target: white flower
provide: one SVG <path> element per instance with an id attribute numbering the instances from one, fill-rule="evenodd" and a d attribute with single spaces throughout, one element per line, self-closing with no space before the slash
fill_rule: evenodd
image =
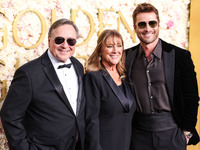
<path id="1" fill-rule="evenodd" d="M 40 56 L 45 52 L 48 47 L 48 43 L 47 32 L 43 42 L 37 47 L 27 50 L 23 47 L 19 47 L 13 39 L 13 27 L 12 25 L 17 15 L 23 10 L 27 9 L 36 10 L 41 13 L 44 18 L 47 25 L 48 30 L 51 24 L 52 10 L 55 9 L 56 20 L 63 17 L 70 19 L 72 9 L 78 9 L 75 19 L 76 23 L 80 31 L 80 37 L 77 43 L 79 44 L 83 42 L 87 39 L 92 27 L 95 29 L 92 32 L 91 39 L 85 44 L 77 47 L 74 56 L 84 56 L 89 57 L 96 47 L 100 23 L 99 16 L 99 10 L 103 8 L 103 29 L 117 29 L 118 27 L 117 21 L 119 16 L 118 12 L 121 12 L 131 30 L 133 31 L 133 27 L 132 14 L 138 3 L 148 2 L 154 5 L 159 10 L 160 20 L 160 36 L 162 39 L 184 48 L 188 48 L 188 38 L 189 14 L 188 5 L 190 4 L 190 0 L 149 0 L 136 0 L 132 1 L 128 0 L 81 0 L 33 0 L 17 0 L 13 1 L 9 0 L 0 0 L 0 10 L 6 14 L 0 14 L 0 29 L 7 29 L 7 47 L 1 50 L 0 51 L 0 60 L 6 62 L 6 65 L 1 68 L 0 79 L 7 79 L 9 83 L 12 79 L 15 69 L 27 62 Z M 17 34 L 22 44 L 26 46 L 31 46 L 37 43 L 38 40 L 41 35 L 41 22 L 38 16 L 33 12 L 26 12 L 21 17 L 17 26 Z M 131 47 L 139 43 L 139 39 L 137 37 L 135 42 L 132 40 L 129 32 L 121 21 L 119 31 L 121 33 L 124 40 L 124 47 L 127 48 Z M 3 47 L 2 38 L 4 33 L 0 31 L 0 47 Z M 83 11 L 86 11 L 92 18 L 91 20 Z M 94 25 L 92 26 L 91 25 L 90 21 L 93 21 Z M 111 9 L 115 11 L 107 10 Z"/>
<path id="2" fill-rule="evenodd" d="M 189 15 L 188 5 L 190 4 L 190 0 L 133 0 L 135 1 L 127 0 L 14 0 L 16 1 L 8 0 L 1 0 L 0 5 L 1 11 L 5 13 L 4 15 L 0 12 L 0 29 L 7 29 L 7 47 L 1 50 L 0 51 L 0 60 L 4 62 L 6 66 L 0 65 L 0 80 L 7 80 L 7 88 L 9 88 L 12 79 L 15 71 L 17 68 L 25 63 L 42 55 L 48 47 L 48 43 L 47 32 L 43 42 L 37 47 L 27 50 L 23 47 L 19 47 L 13 39 L 13 23 L 17 15 L 23 10 L 29 9 L 36 10 L 41 13 L 45 20 L 48 30 L 51 24 L 52 12 L 54 8 L 56 11 L 56 20 L 63 17 L 70 19 L 72 9 L 78 9 L 75 20 L 76 20 L 76 24 L 79 28 L 80 32 L 80 37 L 78 40 L 78 44 L 79 44 L 86 40 L 90 31 L 91 27 L 95 27 L 92 33 L 91 38 L 86 44 L 77 47 L 74 56 L 83 56 L 86 58 L 90 56 L 96 47 L 100 23 L 99 16 L 99 9 L 106 9 L 103 13 L 103 24 L 105 24 L 104 29 L 117 29 L 118 27 L 117 20 L 119 16 L 118 12 L 120 11 L 133 32 L 133 27 L 132 14 L 138 3 L 147 2 L 153 4 L 159 11 L 160 21 L 160 36 L 163 40 L 184 48 L 188 49 Z M 21 16 L 17 26 L 17 34 L 22 44 L 26 46 L 30 46 L 35 45 L 41 35 L 41 23 L 39 18 L 34 12 L 27 12 Z M 127 48 L 131 47 L 139 43 L 137 36 L 134 44 L 129 33 L 123 23 L 120 22 L 120 32 L 122 35 L 124 42 L 124 47 Z M 0 149 L 9 149 L 5 147 L 5 136 L 0 135 Z M 4 33 L 0 31 L 0 47 L 4 46 L 2 40 Z M 92 16 L 92 20 L 82 11 L 80 9 L 84 10 Z M 84 66 L 86 60 L 82 58 L 78 58 Z M 91 26 L 90 21 L 93 21 L 94 26 Z M 112 9 L 115 11 L 108 11 L 108 9 Z"/>

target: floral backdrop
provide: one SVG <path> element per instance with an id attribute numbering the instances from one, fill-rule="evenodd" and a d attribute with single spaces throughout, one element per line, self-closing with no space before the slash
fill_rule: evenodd
<path id="1" fill-rule="evenodd" d="M 8 90 L 15 71 L 18 67 L 31 60 L 36 58 L 45 52 L 48 47 L 47 38 L 47 34 L 45 33 L 44 39 L 37 47 L 27 48 L 37 43 L 38 40 L 42 33 L 42 32 L 47 32 L 51 25 L 52 17 L 56 20 L 63 17 L 71 19 L 72 10 L 78 10 L 75 17 L 76 19 L 75 23 L 79 27 L 80 35 L 74 56 L 80 59 L 83 64 L 88 57 L 94 50 L 100 29 L 100 22 L 106 25 L 102 29 L 107 29 L 109 28 L 116 29 L 118 28 L 123 37 L 125 44 L 125 48 L 128 48 L 139 43 L 138 39 L 133 40 L 130 33 L 124 25 L 123 23 L 116 23 L 119 16 L 119 10 L 133 32 L 132 12 L 139 3 L 148 2 L 154 5 L 159 11 L 161 23 L 160 37 L 164 40 L 172 43 L 178 46 L 188 49 L 189 13 L 190 0 L 123 0 L 51 0 L 1 0 L 0 3 L 0 83 L 0 97 L 4 96 L 3 95 L 2 91 Z M 13 24 L 19 13 L 26 9 L 37 10 L 45 19 L 47 31 L 42 28 L 40 19 L 36 13 L 29 11 L 21 16 L 16 26 L 17 30 L 17 36 L 22 44 L 20 46 L 13 37 Z M 8 149 L 5 137 L 1 125 L 0 126 L 0 150 Z M 107 10 L 102 13 L 102 18 L 99 18 L 99 9 Z M 92 27 L 93 31 L 88 41 L 84 42 L 88 37 Z M 1 98 L 0 103 L 0 109 L 3 102 L 4 98 Z M 3 88 L 3 80 L 6 84 Z M 53 16 L 52 14 L 53 9 L 55 11 Z M 91 20 L 93 21 L 93 25 L 91 25 Z"/>

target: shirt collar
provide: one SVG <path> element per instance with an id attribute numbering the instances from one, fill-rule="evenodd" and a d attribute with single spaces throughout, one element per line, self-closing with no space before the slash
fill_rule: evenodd
<path id="1" fill-rule="evenodd" d="M 152 53 L 153 55 L 159 59 L 161 59 L 162 53 L 162 43 L 160 39 L 159 39 L 157 44 Z M 144 51 L 141 45 L 139 47 L 139 51 L 138 55 L 139 59 L 143 54 L 144 56 Z"/>

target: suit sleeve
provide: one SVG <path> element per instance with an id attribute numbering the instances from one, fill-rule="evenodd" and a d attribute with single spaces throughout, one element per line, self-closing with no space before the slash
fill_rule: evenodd
<path id="1" fill-rule="evenodd" d="M 87 73 L 84 77 L 84 82 L 86 101 L 86 131 L 85 140 L 86 138 L 85 145 L 85 149 L 90 150 L 101 150 L 100 143 L 99 123 L 99 121 L 100 102 L 101 95 L 99 81 L 98 77 L 93 74 L 89 73 Z"/>
<path id="2" fill-rule="evenodd" d="M 19 150 L 27 150 L 29 149 L 29 145 L 26 136 L 26 132 L 22 122 L 26 112 L 26 110 L 31 100 L 31 86 L 29 78 L 26 72 L 21 69 L 18 69 L 15 74 L 7 95 L 1 110 L 1 117 L 3 126 L 9 145 L 10 149 Z"/>
<path id="3" fill-rule="evenodd" d="M 183 92 L 182 90 L 183 95 L 184 109 L 184 120 L 183 125 L 185 130 L 193 132 L 193 133 L 196 132 L 195 128 L 197 120 L 198 106 L 199 97 L 198 94 L 198 88 L 197 83 L 196 74 L 194 70 L 194 66 L 193 62 L 191 58 L 191 55 L 189 51 L 186 51 L 185 54 L 185 61 L 183 65 L 182 74 L 182 86 Z M 195 138 L 199 138 L 197 137 L 192 137 Z M 194 136 L 197 135 L 196 133 Z"/>

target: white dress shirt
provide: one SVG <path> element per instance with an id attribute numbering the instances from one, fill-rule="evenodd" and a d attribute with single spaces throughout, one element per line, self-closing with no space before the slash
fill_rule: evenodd
<path id="1" fill-rule="evenodd" d="M 72 63 L 72 66 L 70 68 L 66 68 L 68 67 L 58 69 L 59 64 L 60 65 L 62 65 L 65 63 L 58 61 L 51 53 L 49 49 L 48 51 L 48 55 L 53 65 L 59 79 L 62 85 L 66 95 L 73 110 L 76 115 L 77 103 L 78 85 L 78 78 L 74 67 Z M 67 64 L 71 63 L 71 61 L 69 58 L 65 64 Z"/>

